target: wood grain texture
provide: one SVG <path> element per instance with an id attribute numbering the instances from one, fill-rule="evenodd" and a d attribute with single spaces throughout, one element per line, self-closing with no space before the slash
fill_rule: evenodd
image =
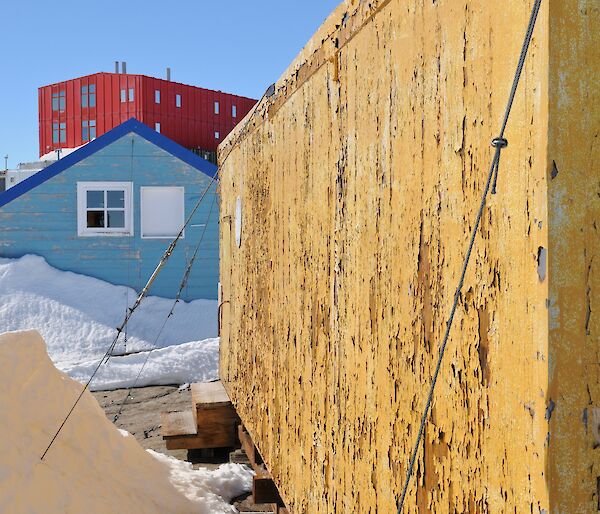
<path id="1" fill-rule="evenodd" d="M 221 379 L 292 513 L 394 512 L 486 175 L 492 156 L 491 139 L 497 135 L 532 3 L 510 0 L 500 9 L 492 2 L 459 1 L 355 0 L 340 5 L 276 84 L 276 93 L 256 107 L 220 147 L 222 328 L 221 335 Z M 600 398 L 599 340 L 600 178 L 598 81 L 599 76 L 598 3 L 590 0 L 545 0 L 507 132 L 509 147 L 503 152 L 497 193 L 487 204 L 454 325 L 405 512 L 586 513 L 597 510 L 600 463 L 590 423 Z M 241 246 L 235 244 L 236 199 L 242 202 Z"/>
<path id="2" fill-rule="evenodd" d="M 187 411 L 165 412 L 161 413 L 161 434 L 163 437 L 182 436 L 197 435 L 197 426 L 194 419 L 192 411 L 186 410 Z"/>

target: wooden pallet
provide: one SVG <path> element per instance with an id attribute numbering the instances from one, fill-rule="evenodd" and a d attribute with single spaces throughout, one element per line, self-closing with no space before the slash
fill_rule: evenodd
<path id="1" fill-rule="evenodd" d="M 252 440 L 251 437 L 243 425 L 238 425 L 238 438 L 240 442 L 241 446 L 243 450 L 247 456 L 251 466 L 255 472 L 265 470 L 264 462 Z"/>
<path id="2" fill-rule="evenodd" d="M 229 399 L 221 382 L 195 384 L 191 385 L 192 397 L 192 410 L 182 412 L 167 412 L 161 414 L 162 427 L 161 432 L 167 448 L 171 450 L 178 449 L 203 449 L 239 447 L 236 427 L 240 421 L 234 408 Z"/>
<path id="3" fill-rule="evenodd" d="M 271 504 L 273 514 L 289 514 L 269 471 L 268 471 L 264 462 L 250 435 L 243 425 L 238 425 L 238 437 L 242 448 L 246 454 L 255 474 L 253 478 L 252 496 L 255 504 Z"/>
<path id="4" fill-rule="evenodd" d="M 272 478 L 271 474 L 266 470 L 256 472 L 253 478 L 252 494 L 254 502 L 258 504 L 275 504 L 282 507 L 284 504 L 283 500 L 282 500 L 276 485 Z"/>

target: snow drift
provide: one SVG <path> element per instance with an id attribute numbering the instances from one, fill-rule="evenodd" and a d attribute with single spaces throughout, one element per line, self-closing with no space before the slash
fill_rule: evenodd
<path id="1" fill-rule="evenodd" d="M 111 343 L 124 317 L 127 305 L 131 306 L 137 296 L 134 290 L 75 273 L 61 271 L 49 266 L 41 256 L 28 255 L 18 259 L 0 259 L 0 332 L 35 329 L 39 331 L 47 342 L 49 355 L 57 367 L 79 381 L 86 382 L 99 360 Z M 161 385 L 214 380 L 218 374 L 217 301 L 199 300 L 188 303 L 180 301 L 157 341 L 160 328 L 173 304 L 173 300 L 150 296 L 145 299 L 132 317 L 127 330 L 127 351 L 132 352 L 154 348 L 165 349 L 152 353 L 138 385 Z M 92 389 L 104 389 L 128 387 L 136 376 L 147 355 L 143 353 L 122 358 L 111 358 L 107 366 L 103 366 L 92 385 Z M 115 349 L 121 354 L 124 349 L 121 341 Z"/>
<path id="2" fill-rule="evenodd" d="M 86 392 L 68 422 L 43 461 L 40 457 L 63 418 L 80 392 L 82 386 L 54 367 L 45 350 L 44 341 L 36 331 L 0 334 L 0 408 L 3 418 L 0 428 L 0 511 L 15 514 L 36 512 L 48 514 L 78 513 L 180 513 L 215 514 L 236 512 L 227 502 L 251 487 L 252 472 L 240 465 L 227 464 L 214 471 L 194 471 L 189 464 L 161 455 L 145 452 L 127 432 L 117 430 L 106 418 L 104 413 L 90 393 Z"/>

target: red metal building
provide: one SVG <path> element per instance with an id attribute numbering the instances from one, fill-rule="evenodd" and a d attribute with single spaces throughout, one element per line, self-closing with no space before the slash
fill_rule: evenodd
<path id="1" fill-rule="evenodd" d="M 187 148 L 200 151 L 214 152 L 221 141 L 252 108 L 257 100 L 136 74 L 102 72 L 39 88 L 39 148 L 40 156 L 57 149 L 77 147 L 133 117 Z"/>

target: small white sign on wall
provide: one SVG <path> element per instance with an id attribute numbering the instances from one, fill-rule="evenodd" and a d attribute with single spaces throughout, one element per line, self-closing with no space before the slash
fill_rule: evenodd
<path id="1" fill-rule="evenodd" d="M 141 232 L 143 238 L 171 238 L 177 236 L 184 224 L 185 207 L 184 204 L 184 187 L 140 187 L 141 201 Z"/>
<path id="2" fill-rule="evenodd" d="M 235 232 L 236 244 L 239 248 L 241 245 L 242 223 L 242 202 L 241 197 L 238 196 L 236 202 L 235 226 Z"/>

